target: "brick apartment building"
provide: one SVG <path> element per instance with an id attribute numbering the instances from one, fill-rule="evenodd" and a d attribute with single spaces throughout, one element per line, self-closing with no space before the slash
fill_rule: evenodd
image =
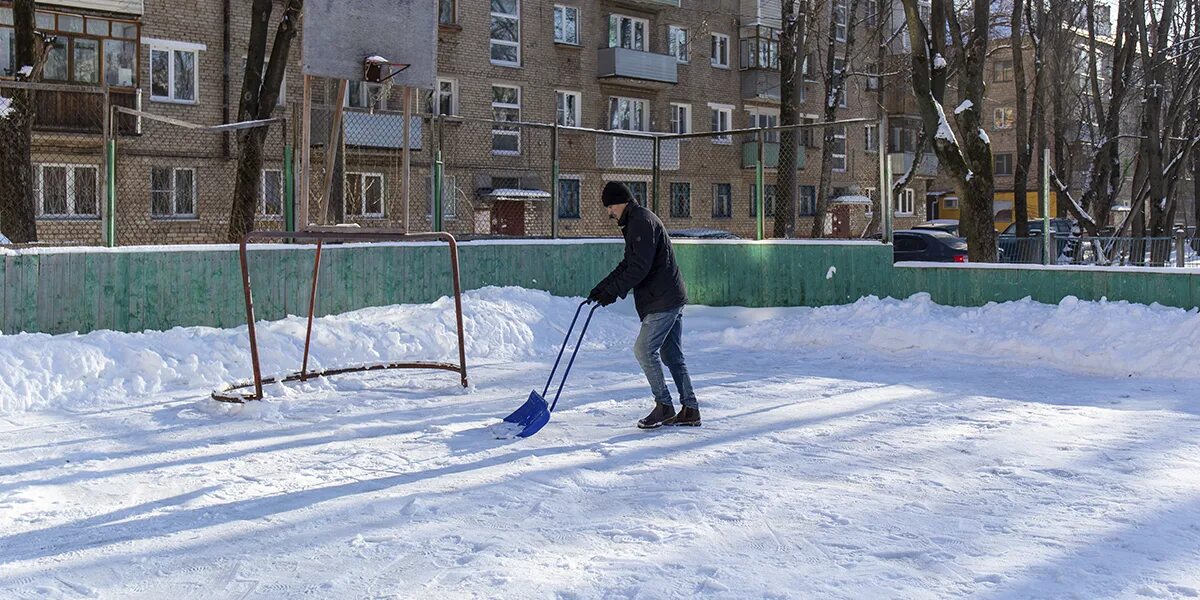
<path id="1" fill-rule="evenodd" d="M 661 141 L 656 199 L 651 172 L 652 141 L 562 130 L 559 136 L 559 179 L 552 181 L 548 130 L 492 124 L 519 121 L 608 130 L 690 134 L 779 123 L 778 0 L 710 0 L 692 7 L 690 0 L 602 0 L 594 2 L 522 0 L 441 0 L 437 91 L 416 107 L 447 114 L 437 132 L 427 114 L 414 120 L 408 225 L 414 230 L 429 228 L 430 168 L 434 139 L 441 139 L 446 166 L 446 229 L 463 234 L 548 235 L 555 216 L 562 236 L 614 235 L 616 230 L 603 219 L 597 197 L 606 180 L 625 181 L 675 229 L 713 228 L 753 237 L 754 140 L 736 135 Z M 174 2 L 163 0 L 58 0 L 40 5 L 39 26 L 59 36 L 45 81 L 107 90 L 108 102 L 194 123 L 214 124 L 234 121 L 249 28 L 249 0 Z M 116 218 L 118 243 L 223 242 L 234 184 L 236 137 L 121 116 L 116 123 Z M 105 183 L 102 95 L 43 91 L 35 146 L 39 234 L 46 241 L 101 242 Z M 400 95 L 355 82 L 343 102 L 350 108 L 336 188 L 342 205 L 332 220 L 390 227 L 403 227 Z M 920 125 L 906 82 L 898 78 L 854 77 L 837 118 L 877 118 L 882 100 L 892 125 L 882 141 L 874 124 L 849 124 L 837 138 L 831 198 L 835 208 L 825 230 L 857 238 L 865 227 L 865 206 L 836 202 L 878 194 L 878 143 L 885 141 L 897 174 L 910 163 Z M 284 187 L 283 141 L 293 136 L 302 87 L 299 38 L 293 44 L 279 115 L 289 123 L 271 126 L 260 211 L 263 226 L 278 225 Z M 922 221 L 938 192 L 932 156 L 893 207 L 898 229 Z M 819 174 L 821 133 L 806 134 L 796 232 L 809 232 Z M 0 0 L 0 78 L 12 76 L 12 11 Z M 897 4 L 889 16 L 865 0 L 845 26 L 880 27 L 903 18 Z M 774 135 L 766 140 L 767 228 L 770 232 L 778 145 Z M 817 121 L 825 89 L 815 73 L 805 85 L 802 112 Z M 323 176 L 323 136 L 314 130 L 314 184 Z M 890 44 L 886 61 L 904 60 L 904 35 Z M 329 223 L 328 208 L 314 202 L 308 220 Z M 333 102 L 332 85 L 317 85 L 318 104 Z M 821 40 L 828 16 L 815 16 Z M 848 3 L 834 2 L 824 9 L 844 10 Z M 558 191 L 559 206 L 549 204 L 551 191 Z"/>

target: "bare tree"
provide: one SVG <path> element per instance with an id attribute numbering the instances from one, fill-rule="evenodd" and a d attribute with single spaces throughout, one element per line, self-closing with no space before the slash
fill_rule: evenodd
<path id="1" fill-rule="evenodd" d="M 37 109 L 34 90 L 22 88 L 10 88 L 12 96 L 0 99 L 0 233 L 15 243 L 37 242 L 36 215 L 33 185 L 32 149 L 33 129 Z M 45 46 L 51 39 L 41 35 L 35 30 L 35 2 L 31 0 L 15 0 L 12 7 L 15 29 L 15 64 L 19 65 L 17 73 L 18 82 L 40 82 L 46 54 Z"/>
<path id="2" fill-rule="evenodd" d="M 276 31 L 269 62 L 262 68 L 266 55 L 267 32 L 273 6 L 272 0 L 254 0 L 252 7 L 251 28 L 238 115 L 238 121 L 268 120 L 276 106 L 288 59 L 291 42 L 296 36 L 303 7 L 303 0 L 287 0 L 284 13 Z M 255 213 L 261 191 L 261 171 L 263 163 L 263 153 L 268 127 L 255 127 L 238 131 L 239 150 L 235 191 L 228 238 L 229 242 L 239 242 L 245 234 L 254 229 Z"/>
<path id="3" fill-rule="evenodd" d="M 801 131 L 792 126 L 800 124 L 800 108 L 801 88 L 804 84 L 802 69 L 803 59 L 805 55 L 807 18 L 809 11 L 809 0 L 783 0 L 782 5 L 782 28 L 780 34 L 780 69 L 781 73 L 780 106 L 780 121 L 781 125 L 778 173 L 778 200 L 773 235 L 779 238 L 792 238 L 795 234 L 798 192 L 797 162 L 800 154 Z"/>
<path id="4" fill-rule="evenodd" d="M 832 177 L 833 158 L 836 128 L 828 124 L 835 122 L 841 101 L 846 97 L 847 85 L 853 64 L 856 26 L 853 19 L 858 13 L 859 0 L 853 0 L 847 8 L 846 0 L 833 0 L 830 4 L 830 13 L 826 49 L 823 55 L 824 63 L 823 74 L 824 92 L 823 121 L 826 125 L 822 128 L 823 138 L 819 185 L 817 193 L 811 235 L 814 239 L 823 237 L 826 213 L 828 208 Z M 845 30 L 844 41 L 838 39 L 839 17 Z M 838 42 L 842 42 L 842 54 L 839 62 L 837 48 Z M 842 154 L 847 155 L 847 148 L 843 147 Z M 843 146 L 848 140 L 842 137 Z"/>
<path id="5" fill-rule="evenodd" d="M 922 20 L 917 0 L 902 0 L 912 49 L 912 82 L 925 133 L 929 135 L 943 172 L 953 180 L 960 199 L 962 210 L 961 226 L 969 244 L 968 257 L 972 262 L 994 262 L 997 254 L 992 205 L 994 190 L 991 144 L 981 122 L 984 94 L 984 68 L 991 26 L 989 0 L 972 0 L 971 10 L 965 14 L 971 18 L 971 29 L 964 35 L 953 0 L 934 0 L 928 25 Z M 960 103 L 953 113 L 958 132 L 952 127 L 944 109 L 945 93 L 951 71 L 954 75 Z"/>

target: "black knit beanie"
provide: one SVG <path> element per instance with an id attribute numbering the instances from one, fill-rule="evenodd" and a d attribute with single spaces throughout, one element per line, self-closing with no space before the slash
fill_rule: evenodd
<path id="1" fill-rule="evenodd" d="M 602 194 L 602 201 L 604 206 L 609 206 L 627 203 L 636 203 L 636 199 L 626 185 L 618 182 L 608 182 L 603 189 Z"/>

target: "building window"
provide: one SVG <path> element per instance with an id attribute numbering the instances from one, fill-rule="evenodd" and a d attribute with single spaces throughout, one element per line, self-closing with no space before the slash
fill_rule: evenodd
<path id="1" fill-rule="evenodd" d="M 520 112 L 521 106 L 520 99 L 521 91 L 519 87 L 503 85 L 493 85 L 493 98 L 492 103 L 493 119 L 497 124 L 493 125 L 492 136 L 492 150 L 494 154 L 516 155 L 520 154 L 520 129 L 518 125 L 503 125 L 499 123 L 520 123 Z"/>
<path id="2" fill-rule="evenodd" d="M 748 128 L 776 128 L 779 123 L 779 114 L 777 109 L 752 108 L 748 113 Z M 764 142 L 769 143 L 778 143 L 780 132 L 776 129 L 772 129 L 764 132 Z"/>
<path id="3" fill-rule="evenodd" d="M 156 101 L 188 103 L 197 103 L 198 77 L 198 53 L 205 48 L 200 45 L 155 40 L 150 45 L 150 53 L 151 99 Z"/>
<path id="4" fill-rule="evenodd" d="M 729 105 L 711 104 L 710 102 L 709 106 L 711 110 L 711 127 L 713 132 L 720 132 L 727 131 L 731 129 L 732 114 L 733 106 Z M 732 144 L 732 138 L 729 134 L 720 136 L 715 136 L 711 139 L 714 144 Z"/>
<path id="5" fill-rule="evenodd" d="M 870 64 L 865 66 L 865 69 L 868 74 L 866 78 L 866 91 L 878 91 L 880 88 L 880 78 L 878 74 L 878 65 Z"/>
<path id="6" fill-rule="evenodd" d="M 456 218 L 456 211 L 458 191 L 456 176 L 451 176 L 443 175 L 441 193 L 442 200 L 441 204 L 442 216 L 444 220 L 450 220 Z M 434 209 L 433 178 L 431 173 L 428 179 L 428 195 L 429 201 L 427 209 L 427 217 L 432 223 L 434 214 Z"/>
<path id="7" fill-rule="evenodd" d="M 380 84 L 361 82 L 348 82 L 346 95 L 344 99 L 344 106 L 351 108 L 370 109 L 386 109 L 387 105 L 386 88 Z"/>
<path id="8" fill-rule="evenodd" d="M 285 75 L 280 83 L 279 94 L 276 102 L 276 106 L 284 106 L 287 101 L 287 87 L 286 70 Z M 269 64 L 269 62 L 265 60 L 261 66 L 261 70 L 259 72 L 260 82 L 265 80 Z M 246 68 L 247 57 L 243 56 L 242 60 L 243 76 Z"/>
<path id="9" fill-rule="evenodd" d="M 763 200 L 765 217 L 775 217 L 775 208 L 777 196 L 777 189 L 775 184 L 764 184 L 764 196 Z M 750 191 L 750 217 L 757 217 L 757 184 L 751 184 Z"/>
<path id="10" fill-rule="evenodd" d="M 426 112 L 435 115 L 457 115 L 459 110 L 458 97 L 458 83 L 456 79 L 446 78 L 438 78 L 436 91 L 427 92 L 426 99 Z"/>
<path id="11" fill-rule="evenodd" d="M 836 172 L 844 172 L 847 170 L 846 151 L 846 129 L 844 125 L 833 128 L 833 133 L 831 153 L 832 157 L 832 169 Z"/>
<path id="12" fill-rule="evenodd" d="M 1009 82 L 1013 80 L 1013 64 L 1011 60 L 998 60 L 993 63 L 993 82 Z"/>
<path id="13" fill-rule="evenodd" d="M 560 177 L 558 182 L 559 188 L 559 197 L 558 214 L 559 218 L 566 218 L 577 219 L 581 217 L 580 209 L 581 193 L 581 180 L 577 177 Z"/>
<path id="14" fill-rule="evenodd" d="M 516 67 L 520 67 L 520 0 L 491 0 L 491 36 L 490 57 L 493 64 Z"/>
<path id="15" fill-rule="evenodd" d="M 866 9 L 864 19 L 864 23 L 867 28 L 875 28 L 877 24 L 878 20 L 879 4 L 878 0 L 867 0 L 866 5 Z"/>
<path id="16" fill-rule="evenodd" d="M 896 204 L 895 213 L 898 215 L 910 215 L 914 214 L 915 198 L 915 193 L 913 189 L 909 188 L 904 188 L 901 193 L 896 196 Z"/>
<path id="17" fill-rule="evenodd" d="M 799 197 L 799 215 L 804 216 L 811 216 L 816 214 L 816 190 L 815 186 L 807 185 L 801 185 Z"/>
<path id="18" fill-rule="evenodd" d="M 739 48 L 740 52 L 739 65 L 740 69 L 766 69 L 775 70 L 779 69 L 779 30 L 774 28 L 760 25 L 742 28 L 742 36 L 739 41 Z"/>
<path id="19" fill-rule="evenodd" d="M 879 146 L 878 125 L 866 125 L 864 128 L 864 149 L 868 152 L 878 152 Z"/>
<path id="20" fill-rule="evenodd" d="M 801 142 L 804 147 L 810 149 L 814 149 L 818 147 L 816 139 L 816 133 L 817 129 L 814 125 L 816 124 L 816 118 L 812 117 L 802 117 L 801 124 L 806 126 L 800 129 Z"/>
<path id="21" fill-rule="evenodd" d="M 579 14 L 579 9 L 576 7 L 560 5 L 555 5 L 554 10 L 554 41 L 560 43 L 575 45 L 580 45 L 578 28 Z"/>
<path id="22" fill-rule="evenodd" d="M 195 169 L 188 168 L 153 167 L 151 171 L 151 213 L 153 218 L 194 218 L 196 214 L 195 206 L 196 190 Z"/>
<path id="23" fill-rule="evenodd" d="M 346 175 L 344 190 L 344 207 L 345 217 L 380 218 L 384 217 L 384 176 L 379 173 L 359 173 L 351 172 Z"/>
<path id="24" fill-rule="evenodd" d="M 996 108 L 994 111 L 994 125 L 996 129 L 1010 129 L 1014 127 L 1015 123 L 1015 109 L 1011 108 Z"/>
<path id="25" fill-rule="evenodd" d="M 835 31 L 835 37 L 837 42 L 845 42 L 847 39 L 848 25 L 848 12 L 845 0 L 835 0 L 833 4 Z"/>
<path id="26" fill-rule="evenodd" d="M 711 65 L 720 68 L 729 68 L 729 36 L 723 34 L 713 33 L 711 36 Z"/>
<path id="27" fill-rule="evenodd" d="M 732 217 L 732 197 L 731 184 L 725 183 L 713 184 L 713 205 L 712 216 L 715 218 L 728 218 Z"/>
<path id="28" fill-rule="evenodd" d="M 670 184 L 670 196 L 671 200 L 670 209 L 670 216 L 673 218 L 691 218 L 691 183 L 674 182 Z"/>
<path id="29" fill-rule="evenodd" d="M 42 79 L 49 81 L 66 81 L 94 85 L 105 84 L 117 87 L 134 87 L 136 82 L 138 47 L 138 24 L 104 18 L 56 13 L 38 10 L 36 18 L 36 27 L 40 33 L 50 36 L 54 41 L 47 47 Z M 15 33 L 11 8 L 0 8 L 0 77 L 16 77 L 21 66 L 15 63 Z"/>
<path id="30" fill-rule="evenodd" d="M 942 202 L 942 206 L 947 209 L 951 209 L 955 210 L 959 209 L 959 203 L 957 197 L 948 196 L 943 198 Z"/>
<path id="31" fill-rule="evenodd" d="M 99 170 L 97 166 L 87 165 L 52 164 L 36 164 L 34 175 L 34 193 L 36 200 L 36 213 L 38 218 L 98 218 Z"/>
<path id="32" fill-rule="evenodd" d="M 691 132 L 691 104 L 685 104 L 671 103 L 671 133 L 684 134 Z"/>
<path id="33" fill-rule="evenodd" d="M 438 19 L 440 25 L 456 25 L 456 0 L 438 0 Z"/>
<path id="34" fill-rule="evenodd" d="M 276 169 L 263 169 L 261 177 L 261 187 L 259 207 L 259 214 L 263 216 L 281 216 L 284 192 L 283 171 Z"/>
<path id="35" fill-rule="evenodd" d="M 995 155 L 994 160 L 994 175 L 1001 176 L 1010 176 L 1014 174 L 1013 159 L 1013 155 L 1010 153 L 1000 153 Z"/>
<path id="36" fill-rule="evenodd" d="M 649 28 L 649 20 L 615 14 L 609 16 L 609 48 L 616 47 L 642 51 L 646 51 L 646 33 Z"/>
<path id="37" fill-rule="evenodd" d="M 610 129 L 614 130 L 635 131 L 646 131 L 647 100 L 618 97 L 610 97 Z"/>
<path id="38" fill-rule="evenodd" d="M 577 91 L 556 91 L 557 101 L 556 117 L 558 125 L 566 127 L 581 127 L 581 94 Z"/>
<path id="39" fill-rule="evenodd" d="M 688 29 L 672 25 L 668 27 L 668 38 L 669 54 L 675 57 L 678 63 L 688 63 L 689 59 L 688 42 Z"/>
<path id="40" fill-rule="evenodd" d="M 647 201 L 648 197 L 647 193 L 648 189 L 648 185 L 647 181 L 617 181 L 623 184 L 628 188 L 639 205 L 643 206 L 647 206 Z"/>

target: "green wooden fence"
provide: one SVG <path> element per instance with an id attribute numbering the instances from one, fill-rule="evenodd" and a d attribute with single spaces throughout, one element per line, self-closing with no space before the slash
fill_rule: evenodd
<path id="1" fill-rule="evenodd" d="M 680 240 L 675 247 L 693 303 L 720 306 L 814 306 L 849 303 L 865 295 L 904 297 L 923 290 L 945 305 L 976 305 L 1031 296 L 1038 301 L 1056 302 L 1068 294 L 1087 299 L 1128 300 L 1189 308 L 1200 305 L 1197 273 L 1088 269 L 1046 270 L 1017 267 L 892 267 L 890 248 L 879 244 L 791 241 L 697 243 Z M 245 324 L 237 250 L 224 245 L 200 249 L 69 249 L 0 253 L 0 331 L 56 333 L 108 329 L 121 331 L 160 330 L 181 326 L 231 327 Z M 317 314 L 334 314 L 368 306 L 430 302 L 452 291 L 446 246 L 437 244 L 395 245 L 326 246 L 319 284 Z M 566 296 L 583 296 L 621 259 L 622 245 L 607 241 L 519 242 L 462 242 L 460 261 L 464 290 L 493 286 L 522 286 Z M 267 320 L 306 313 L 313 248 L 270 246 L 250 252 L 257 318 Z"/>

